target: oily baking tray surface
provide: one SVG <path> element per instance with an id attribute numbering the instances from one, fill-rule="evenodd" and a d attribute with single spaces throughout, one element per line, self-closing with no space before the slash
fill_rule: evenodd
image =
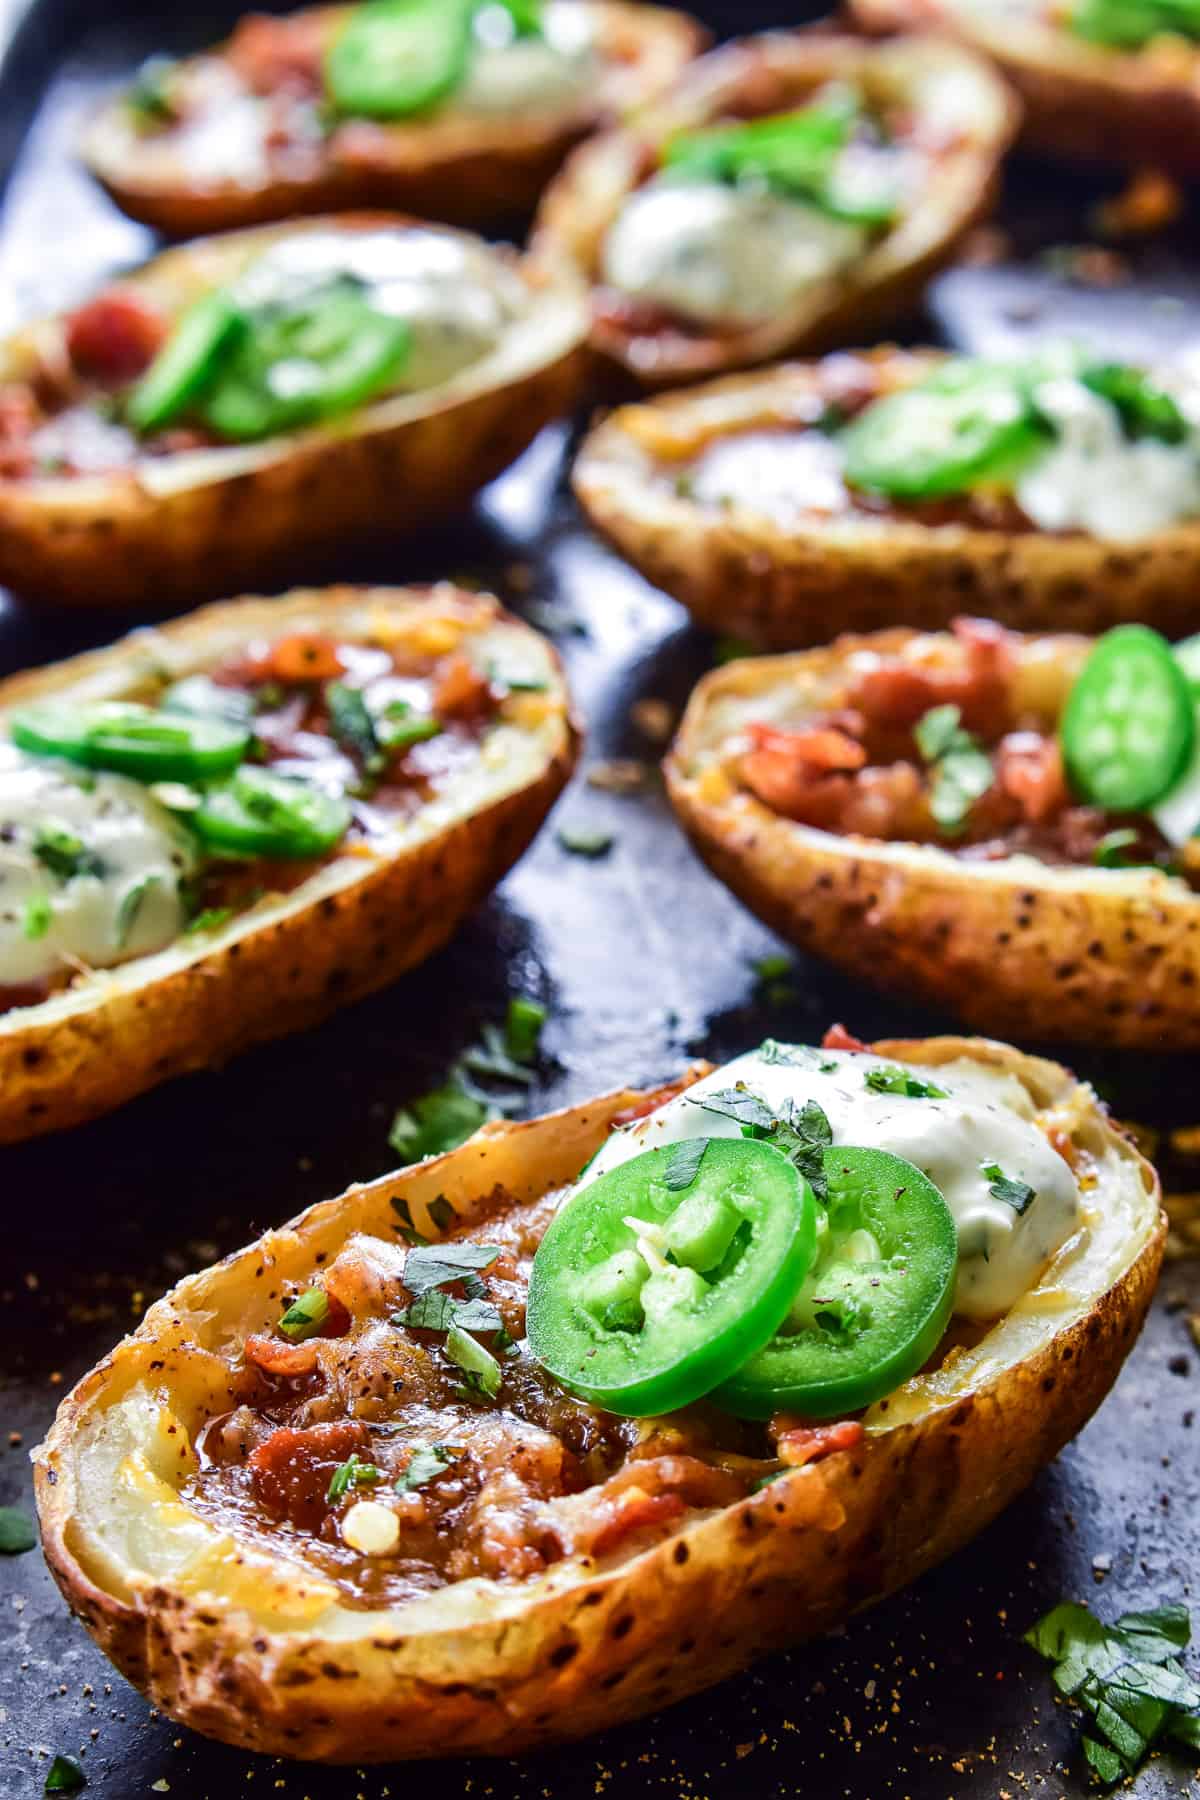
<path id="1" fill-rule="evenodd" d="M 227 1072 L 178 1081 L 91 1128 L 2 1153 L 4 1251 L 0 1263 L 0 1503 L 30 1505 L 27 1457 L 66 1386 L 107 1350 L 163 1287 L 307 1203 L 388 1168 L 387 1126 L 397 1104 L 430 1086 L 514 992 L 540 997 L 551 1013 L 533 1110 L 628 1081 L 658 1081 L 700 1053 L 720 1059 L 767 1036 L 806 1038 L 837 1017 L 865 1036 L 948 1023 L 891 1003 L 802 959 L 764 986 L 753 965 L 781 947 L 700 869 L 673 823 L 656 777 L 654 728 L 710 663 L 713 646 L 587 536 L 565 490 L 570 434 L 551 430 L 457 527 L 360 568 L 349 557 L 324 573 L 405 581 L 462 573 L 497 588 L 520 612 L 554 629 L 590 727 L 586 771 L 560 804 L 555 823 L 612 830 L 613 850 L 595 863 L 568 856 L 549 827 L 532 853 L 441 956 L 394 987 L 307 1036 L 253 1053 Z M 203 1741 L 153 1714 L 70 1620 L 37 1554 L 0 1560 L 0 1795 L 40 1795 L 50 1754 L 80 1755 L 96 1800 L 165 1793 L 187 1800 L 281 1795 L 281 1800 L 385 1800 L 420 1785 L 493 1800 L 672 1794 L 687 1800 L 786 1795 L 877 1800 L 995 1800 L 998 1795 L 1083 1796 L 1074 1721 L 1053 1703 L 1045 1668 L 1018 1642 L 1021 1629 L 1062 1596 L 1091 1600 L 1104 1614 L 1200 1594 L 1199 1359 L 1186 1322 L 1200 1307 L 1200 1264 L 1171 1262 L 1149 1328 L 1101 1416 L 1005 1517 L 948 1565 L 850 1627 L 651 1720 L 528 1762 L 349 1772 L 266 1762 Z M 228 26 L 232 11 L 34 1 L 0 75 L 0 173 L 13 167 L 0 228 L 0 315 L 62 304 L 150 247 L 149 235 L 121 218 L 71 163 L 70 142 L 82 113 L 120 72 L 152 49 L 196 47 Z M 996 350 L 1040 329 L 1098 334 L 1116 351 L 1185 344 L 1200 327 L 1193 209 L 1171 236 L 1122 258 L 1074 265 L 1119 282 L 1105 289 L 1066 279 L 1046 248 L 1087 242 L 1089 208 L 1118 184 L 1023 168 L 1010 177 L 992 263 L 944 276 L 910 335 Z M 1082 1048 L 1072 1057 L 1125 1115 L 1168 1128 L 1200 1120 L 1197 1060 L 1099 1057 Z M 106 640 L 135 620 L 39 611 L 12 600 L 0 605 L 0 670 L 29 666 Z M 1158 1762 L 1140 1780 L 1144 1800 L 1187 1792 L 1187 1766 Z M 714 27 L 750 29 L 786 15 L 733 2 L 706 10 Z M 587 784 L 618 760 L 642 766 L 635 793 Z"/>

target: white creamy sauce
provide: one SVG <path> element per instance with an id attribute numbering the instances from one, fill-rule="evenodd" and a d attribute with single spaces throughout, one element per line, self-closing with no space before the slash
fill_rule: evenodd
<path id="1" fill-rule="evenodd" d="M 593 48 L 591 23 L 578 5 L 547 7 L 540 35 L 516 36 L 511 14 L 503 6 L 486 6 L 477 14 L 474 25 L 476 44 L 464 80 L 451 97 L 455 109 L 478 115 L 501 115 L 522 110 L 557 110 L 580 99 L 593 87 L 599 69 Z"/>
<path id="2" fill-rule="evenodd" d="M 956 1222 L 960 1253 L 955 1309 L 962 1316 L 988 1320 L 1008 1310 L 1035 1282 L 1052 1255 L 1079 1224 L 1078 1189 L 1072 1171 L 1034 1122 L 1034 1107 L 1026 1090 L 1014 1077 L 962 1060 L 934 1068 L 913 1067 L 911 1072 L 945 1090 L 947 1099 L 915 1098 L 871 1091 L 864 1082 L 869 1070 L 895 1066 L 872 1054 L 781 1046 L 795 1061 L 770 1060 L 759 1049 L 741 1056 L 629 1128 L 614 1133 L 589 1168 L 584 1185 L 635 1156 L 669 1143 L 701 1137 L 738 1137 L 741 1127 L 732 1119 L 696 1104 L 703 1096 L 741 1084 L 775 1110 L 816 1100 L 829 1120 L 835 1144 L 879 1148 L 904 1158 L 926 1173 L 942 1193 Z M 1023 1213 L 992 1196 L 983 1165 L 997 1165 L 1007 1177 L 1027 1183 L 1036 1194 Z"/>
<path id="3" fill-rule="evenodd" d="M 690 495 L 704 506 L 736 507 L 786 523 L 802 512 L 836 512 L 844 509 L 848 498 L 842 477 L 843 454 L 835 438 L 815 430 L 803 431 L 749 431 L 712 441 L 694 461 L 688 476 Z"/>
<path id="4" fill-rule="evenodd" d="M 1066 376 L 1041 383 L 1036 390 L 1037 402 L 1057 433 L 1055 445 L 1016 482 L 1016 497 L 1025 514 L 1042 530 L 1082 530 L 1114 542 L 1134 540 L 1200 514 L 1200 451 L 1193 440 L 1172 446 L 1149 438 L 1131 442 L 1122 431 L 1119 415 L 1107 401 Z"/>
<path id="5" fill-rule="evenodd" d="M 253 262 L 241 277 L 240 288 L 250 300 L 319 283 L 342 270 L 365 284 L 373 307 L 405 320 L 412 332 L 412 351 L 394 387 L 401 390 L 419 390 L 440 384 L 491 352 L 525 305 L 525 288 L 512 270 L 485 249 L 442 232 L 418 227 L 404 230 L 358 232 L 312 231 L 282 242 Z"/>
<path id="6" fill-rule="evenodd" d="M 179 889 L 180 877 L 193 866 L 193 854 L 168 813 L 139 783 L 114 774 L 73 770 L 68 765 L 31 758 L 8 746 L 0 754 L 0 986 L 21 986 L 52 977 L 73 961 L 101 969 L 164 948 L 180 934 L 186 917 Z M 63 876 L 38 857 L 37 845 L 52 833 L 80 841 L 98 871 Z"/>
<path id="7" fill-rule="evenodd" d="M 868 235 L 861 227 L 831 218 L 805 203 L 752 187 L 686 182 L 658 175 L 631 195 L 609 232 L 602 253 L 602 272 L 605 283 L 634 298 L 657 304 L 697 323 L 754 324 L 792 307 L 810 288 L 836 274 L 862 254 Z"/>

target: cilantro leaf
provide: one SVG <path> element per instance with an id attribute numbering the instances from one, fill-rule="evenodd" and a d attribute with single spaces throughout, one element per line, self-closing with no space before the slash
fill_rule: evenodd
<path id="1" fill-rule="evenodd" d="M 675 1145 L 663 1176 L 663 1184 L 670 1191 L 681 1191 L 689 1188 L 696 1179 L 710 1140 L 705 1137 L 692 1140 L 686 1140 Z"/>
<path id="2" fill-rule="evenodd" d="M 748 1125 L 768 1132 L 774 1124 L 776 1116 L 763 1100 L 749 1092 L 741 1083 L 735 1087 L 716 1091 L 704 1096 L 684 1095 L 690 1103 L 733 1120 L 744 1127 Z"/>
<path id="3" fill-rule="evenodd" d="M 989 1182 L 989 1193 L 996 1199 L 1012 1207 L 1018 1216 L 1023 1215 L 1036 1196 L 1036 1189 L 1017 1178 L 1006 1176 L 998 1164 L 981 1164 L 981 1172 Z"/>
<path id="4" fill-rule="evenodd" d="M 463 1279 L 465 1275 L 490 1268 L 500 1254 L 499 1246 L 464 1242 L 460 1243 L 419 1245 L 409 1250 L 405 1262 L 402 1282 L 415 1299 L 432 1290 Z"/>
<path id="5" fill-rule="evenodd" d="M 338 681 L 330 681 L 325 687 L 324 698 L 329 717 L 330 732 L 338 746 L 368 773 L 379 774 L 386 765 L 386 758 L 382 753 L 374 721 L 361 691 Z"/>
<path id="6" fill-rule="evenodd" d="M 913 1098 L 948 1098 L 947 1091 L 897 1065 L 889 1065 L 866 1072 L 865 1085 L 872 1092 L 897 1095 Z"/>
<path id="7" fill-rule="evenodd" d="M 34 837 L 33 848 L 35 858 L 47 871 L 65 881 L 83 875 L 103 875 L 105 867 L 103 861 L 80 837 L 66 828 L 49 825 L 38 826 Z"/>
<path id="8" fill-rule="evenodd" d="M 32 896 L 26 902 L 23 914 L 23 936 L 30 941 L 37 941 L 46 935 L 53 921 L 53 910 L 51 902 L 46 894 L 40 893 Z"/>
<path id="9" fill-rule="evenodd" d="M 427 1445 L 417 1445 L 406 1467 L 394 1485 L 399 1492 L 410 1492 L 423 1487 L 433 1480 L 463 1454 L 461 1447 L 437 1443 Z"/>
<path id="10" fill-rule="evenodd" d="M 456 1326 L 462 1330 L 487 1332 L 502 1330 L 503 1320 L 498 1308 L 489 1300 L 476 1296 L 461 1301 L 436 1288 L 423 1293 L 406 1309 L 393 1317 L 393 1322 L 413 1328 L 445 1332 Z"/>
<path id="11" fill-rule="evenodd" d="M 973 735 L 961 727 L 961 709 L 951 703 L 929 709 L 915 725 L 913 735 L 920 753 L 933 772 L 930 800 L 930 810 L 935 822 L 951 835 L 961 829 L 972 806 L 992 785 L 994 773 L 990 758 Z"/>
<path id="12" fill-rule="evenodd" d="M 407 1163 L 420 1161 L 458 1147 L 494 1114 L 488 1104 L 466 1090 L 460 1081 L 451 1079 L 440 1087 L 412 1101 L 396 1112 L 388 1137 L 389 1146 Z"/>

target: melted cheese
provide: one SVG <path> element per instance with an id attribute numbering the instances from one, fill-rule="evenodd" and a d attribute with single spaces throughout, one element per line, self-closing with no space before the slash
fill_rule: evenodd
<path id="1" fill-rule="evenodd" d="M 580 100 L 594 85 L 598 71 L 592 45 L 591 23 L 578 5 L 550 6 L 545 12 L 541 34 L 516 37 L 511 14 L 502 6 L 485 6 L 474 20 L 477 43 L 463 82 L 453 95 L 454 109 L 478 115 L 498 115 L 529 110 L 555 110 Z"/>
<path id="2" fill-rule="evenodd" d="M 1052 1256 L 1080 1223 L 1079 1193 L 1073 1173 L 1036 1124 L 1032 1101 L 1019 1080 L 965 1060 L 912 1072 L 946 1090 L 946 1099 L 915 1098 L 871 1091 L 864 1081 L 869 1070 L 895 1066 L 874 1055 L 783 1046 L 781 1061 L 754 1050 L 715 1072 L 641 1121 L 611 1136 L 587 1171 L 588 1182 L 644 1152 L 684 1139 L 739 1136 L 738 1123 L 697 1103 L 704 1096 L 742 1083 L 774 1111 L 813 1100 L 826 1112 L 835 1144 L 883 1148 L 924 1170 L 944 1196 L 957 1226 L 960 1255 L 955 1306 L 961 1316 L 984 1319 L 1000 1316 L 1032 1287 Z M 1031 1186 L 1035 1196 L 1022 1213 L 992 1195 L 983 1167 L 995 1164 L 1007 1176 Z"/>
<path id="3" fill-rule="evenodd" d="M 755 188 L 684 182 L 659 175 L 635 192 L 626 203 L 605 240 L 602 262 L 603 278 L 609 285 L 634 298 L 657 304 L 698 323 L 756 323 L 792 308 L 809 289 L 835 275 L 861 254 L 868 236 L 861 227 L 836 220 L 801 202 Z"/>
<path id="4" fill-rule="evenodd" d="M 193 854 L 165 809 L 139 783 L 113 774 L 79 772 L 64 764 L 35 760 L 7 748 L 0 766 L 0 986 L 36 985 L 76 961 L 100 969 L 167 947 L 186 923 L 179 878 L 193 866 Z M 55 872 L 37 855 L 37 843 L 49 832 L 77 840 L 98 866 L 98 871 L 65 876 Z"/>
<path id="5" fill-rule="evenodd" d="M 1151 439 L 1132 441 L 1124 435 L 1118 414 L 1109 403 L 1074 380 L 1063 376 L 1038 385 L 1036 401 L 1056 432 L 1056 444 L 1018 480 L 1015 497 L 1028 517 L 1044 531 L 1082 530 L 1113 541 L 1134 540 L 1200 514 L 1200 454 L 1194 441 L 1171 445 Z"/>
<path id="6" fill-rule="evenodd" d="M 845 510 L 850 500 L 842 477 L 843 453 L 835 438 L 815 430 L 801 431 L 748 431 L 715 440 L 698 456 L 689 476 L 691 496 L 706 507 L 737 507 L 786 523 L 803 512 L 831 513 Z"/>

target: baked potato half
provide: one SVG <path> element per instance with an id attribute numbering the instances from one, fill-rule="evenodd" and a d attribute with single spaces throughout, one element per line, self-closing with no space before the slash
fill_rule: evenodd
<path id="1" fill-rule="evenodd" d="M 826 642 L 834 631 L 869 631 L 898 622 L 924 630 L 944 628 L 964 610 L 989 615 L 1018 630 L 1101 630 L 1128 620 L 1144 620 L 1175 637 L 1196 626 L 1200 583 L 1200 524 L 1187 518 L 1127 542 L 1097 535 L 1084 528 L 1039 529 L 1014 506 L 986 493 L 953 495 L 921 505 L 856 494 L 846 483 L 821 419 L 912 388 L 946 364 L 944 353 L 883 347 L 748 373 L 613 410 L 581 446 L 572 481 L 589 521 L 650 581 L 683 603 L 701 626 L 767 650 L 798 649 Z"/>
<path id="2" fill-rule="evenodd" d="M 572 282 L 468 236 L 389 215 L 364 213 L 238 232 L 169 250 L 66 316 L 36 321 L 0 343 L 0 397 L 5 403 L 0 452 L 0 582 L 71 605 L 169 605 L 298 571 L 351 536 L 403 533 L 453 512 L 513 461 L 546 423 L 570 408 L 578 388 L 587 316 Z M 205 297 L 302 262 L 307 254 L 333 262 L 377 255 L 408 297 L 413 333 L 412 373 L 328 418 L 238 441 L 196 426 L 192 413 L 148 435 L 128 426 L 133 398 Z"/>
<path id="3" fill-rule="evenodd" d="M 672 91 L 621 130 L 603 134 L 576 151 L 541 200 L 532 243 L 535 255 L 573 270 L 593 287 L 593 347 L 610 373 L 644 386 L 663 387 L 876 334 L 916 303 L 928 279 L 952 257 L 965 232 L 992 207 L 998 168 L 1016 128 L 1016 104 L 1006 86 L 972 53 L 933 37 L 902 38 L 879 44 L 819 31 L 765 34 L 716 49 L 688 68 Z M 872 197 L 796 215 L 778 211 L 764 219 L 695 218 L 684 218 L 676 263 L 669 261 L 676 222 L 663 211 L 645 219 L 645 233 L 620 241 L 634 207 L 667 178 L 679 192 L 676 147 L 688 136 L 747 122 L 771 129 L 785 116 L 814 106 L 822 112 L 817 129 L 826 130 L 849 92 L 860 110 L 844 142 L 858 161 L 852 180 L 872 183 Z M 683 279 L 706 263 L 704 293 Z M 751 210 L 769 204 L 758 197 L 745 200 Z"/>
<path id="4" fill-rule="evenodd" d="M 1020 96 L 1023 107 L 1021 141 L 1031 149 L 1078 160 L 1137 168 L 1154 167 L 1191 179 L 1200 171 L 1200 106 L 1196 91 L 1197 49 L 1193 42 L 1163 26 L 1141 44 L 1109 43 L 1078 34 L 1041 3 L 1021 8 L 967 4 L 959 0 L 849 0 L 849 14 L 859 28 L 874 35 L 929 29 L 952 36 L 990 60 Z M 1075 6 L 1077 14 L 1100 9 Z"/>
<path id="5" fill-rule="evenodd" d="M 550 645 L 495 602 L 445 585 L 426 590 L 330 588 L 216 605 L 106 648 L 0 682 L 0 804 L 7 848 L 0 883 L 0 1143 L 87 1121 L 180 1072 L 219 1064 L 244 1047 L 309 1026 L 343 1005 L 386 984 L 439 948 L 526 849 L 571 771 L 578 739 L 558 661 Z M 115 720 L 173 753 L 194 726 L 223 742 L 228 703 L 241 701 L 252 733 L 251 792 L 233 809 L 223 780 L 213 784 L 105 773 L 66 762 L 71 733 L 129 703 L 175 708 Z M 22 725 L 41 734 L 44 756 L 20 751 Z M 295 798 L 302 781 L 321 791 L 316 801 Z"/>
<path id="6" fill-rule="evenodd" d="M 606 1462 L 597 1447 L 618 1421 L 569 1400 L 537 1430 L 528 1424 L 539 1375 L 521 1346 L 511 1355 L 502 1405 L 449 1403 L 468 1444 L 454 1466 L 487 1465 L 494 1535 L 461 1566 L 492 1557 L 495 1573 L 442 1574 L 421 1593 L 403 1587 L 403 1562 L 351 1555 L 313 1522 L 332 1508 L 348 1532 L 344 1501 L 368 1490 L 412 1527 L 440 1480 L 429 1468 L 398 1499 L 378 1467 L 364 1482 L 342 1463 L 340 1496 L 324 1496 L 330 1464 L 386 1415 L 400 1434 L 437 1432 L 451 1415 L 428 1406 L 401 1330 L 380 1316 L 403 1290 L 401 1236 L 498 1248 L 500 1307 L 519 1332 L 528 1262 L 565 1188 L 621 1119 L 640 1117 L 665 1096 L 620 1092 L 524 1124 L 490 1124 L 460 1148 L 320 1204 L 212 1269 L 185 1279 L 67 1398 L 34 1461 L 45 1551 L 68 1603 L 121 1670 L 173 1719 L 252 1750 L 330 1761 L 517 1753 L 598 1730 L 713 1684 L 761 1652 L 832 1627 L 919 1575 L 977 1533 L 1081 1427 L 1106 1394 L 1139 1330 L 1154 1288 L 1165 1236 L 1157 1177 L 1091 1094 L 1064 1069 L 991 1042 L 948 1038 L 876 1045 L 879 1053 L 931 1071 L 952 1064 L 1004 1082 L 1068 1160 L 1083 1222 L 1007 1316 L 958 1337 L 921 1373 L 831 1438 L 799 1428 L 792 1463 L 780 1440 L 748 1454 L 714 1451 L 693 1413 L 643 1423 Z M 366 1336 L 309 1339 L 324 1370 L 349 1342 L 370 1360 L 369 1394 L 349 1427 L 312 1406 L 330 1440 L 309 1483 L 317 1505 L 300 1531 L 254 1530 L 254 1502 L 214 1514 L 198 1472 L 197 1451 L 245 1457 L 247 1371 L 286 1300 L 317 1269 L 333 1304 L 369 1320 Z M 618 1474 L 519 1512 L 513 1499 L 555 1430 Z M 416 1401 L 380 1399 L 405 1358 Z M 254 1451 L 248 1477 L 275 1458 Z M 293 1469 L 303 1446 L 289 1434 Z"/>
<path id="7" fill-rule="evenodd" d="M 389 207 L 460 225 L 484 227 L 528 213 L 570 149 L 587 134 L 656 96 L 707 43 L 704 29 L 681 11 L 623 0 L 549 0 L 543 15 L 547 31 L 561 35 L 579 66 L 564 57 L 566 79 L 541 94 L 519 67 L 460 102 L 452 94 L 431 109 L 399 119 L 344 116 L 325 129 L 318 120 L 323 58 L 355 10 L 348 6 L 309 7 L 280 20 L 250 13 L 227 43 L 164 70 L 156 67 L 100 111 L 85 133 L 81 151 L 89 169 L 123 211 L 169 236 L 183 238 L 307 214 L 365 207 Z"/>
<path id="8" fill-rule="evenodd" d="M 1174 853 L 1146 813 L 1111 814 L 1080 802 L 1064 781 L 1058 724 L 1094 641 L 1079 636 L 1012 636 L 983 621 L 964 621 L 954 636 L 894 629 L 791 655 L 741 660 L 707 674 L 694 691 L 665 769 L 671 802 L 703 860 L 748 907 L 786 938 L 862 978 L 950 1010 L 977 1028 L 1043 1039 L 1141 1048 L 1184 1049 L 1199 1045 L 1200 911 L 1186 839 Z M 967 770 L 976 799 L 940 827 L 936 817 L 941 747 L 913 742 L 931 708 L 940 708 L 952 731 L 945 747 L 992 757 L 978 780 Z"/>

